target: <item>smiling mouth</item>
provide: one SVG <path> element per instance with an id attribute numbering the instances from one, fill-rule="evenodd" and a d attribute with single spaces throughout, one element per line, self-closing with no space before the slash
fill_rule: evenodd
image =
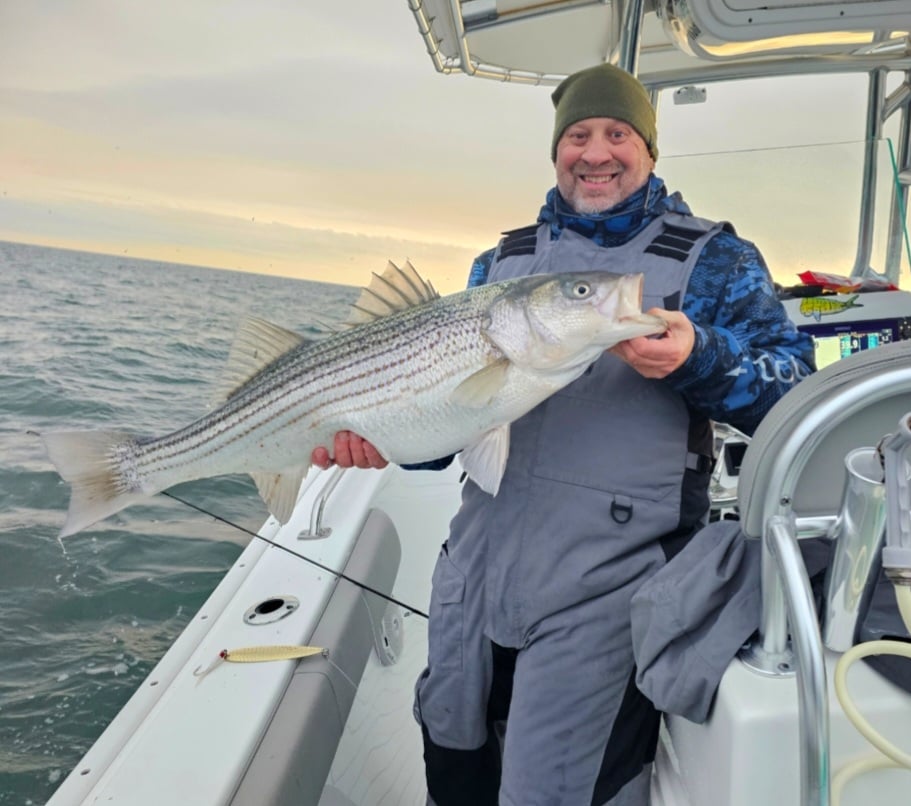
<path id="1" fill-rule="evenodd" d="M 607 184 L 614 180 L 618 176 L 617 174 L 601 175 L 590 175 L 584 174 L 578 177 L 583 181 L 590 184 Z"/>

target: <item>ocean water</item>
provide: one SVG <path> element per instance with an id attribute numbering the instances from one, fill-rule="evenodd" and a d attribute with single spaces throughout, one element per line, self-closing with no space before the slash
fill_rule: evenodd
<path id="1" fill-rule="evenodd" d="M 142 433 L 166 433 L 205 412 L 240 319 L 253 314 L 306 334 L 316 323 L 341 319 L 357 292 L 351 287 L 0 242 L 0 721 L 0 806 L 43 804 L 156 663 L 234 561 L 249 538 L 243 532 L 161 496 L 58 542 L 69 493 L 49 462 L 38 432 L 116 426 Z M 267 515 L 249 478 L 233 476 L 181 485 L 174 492 L 211 512 L 255 532 Z"/>

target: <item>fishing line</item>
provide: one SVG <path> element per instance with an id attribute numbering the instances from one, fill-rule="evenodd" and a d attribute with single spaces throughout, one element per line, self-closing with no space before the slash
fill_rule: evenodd
<path id="1" fill-rule="evenodd" d="M 260 540 L 316 567 L 338 578 L 349 582 L 362 590 L 373 594 L 388 602 L 398 605 L 404 609 L 422 617 L 428 620 L 428 615 L 421 610 L 376 589 L 347 575 L 343 572 L 331 568 L 305 555 L 288 548 L 245 527 L 178 496 L 168 491 L 160 493 L 198 512 L 236 529 L 252 537 Z"/>

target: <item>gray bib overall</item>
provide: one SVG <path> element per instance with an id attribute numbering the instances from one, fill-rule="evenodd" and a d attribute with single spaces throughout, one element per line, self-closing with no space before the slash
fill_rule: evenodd
<path id="1" fill-rule="evenodd" d="M 518 649 L 505 743 L 499 803 L 522 805 L 590 803 L 612 728 L 633 672 L 628 601 L 644 580 L 667 562 L 667 536 L 692 533 L 706 513 L 711 447 L 710 423 L 692 417 L 681 397 L 660 380 L 645 379 L 614 355 L 604 354 L 584 375 L 511 425 L 510 457 L 498 496 L 491 497 L 469 481 L 434 572 L 429 631 L 429 663 L 417 684 L 416 714 L 433 744 L 468 751 L 484 744 L 488 735 L 486 712 L 492 676 L 491 644 Z M 568 229 L 552 241 L 547 225 L 510 232 L 498 248 L 488 282 L 531 274 L 597 270 L 645 274 L 643 308 L 678 309 L 694 264 L 704 245 L 723 225 L 677 214 L 665 214 L 624 245 L 607 249 Z"/>

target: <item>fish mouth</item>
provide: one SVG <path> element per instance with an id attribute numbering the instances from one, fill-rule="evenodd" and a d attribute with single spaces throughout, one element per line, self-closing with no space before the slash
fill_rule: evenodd
<path id="1" fill-rule="evenodd" d="M 612 301 L 612 295 L 608 295 L 598 306 L 599 311 L 604 315 L 608 315 L 612 308 L 618 321 L 622 321 L 639 316 L 642 312 L 641 308 L 643 297 L 644 279 L 642 274 L 636 273 L 623 275 L 620 279 L 616 291 L 616 295 Z"/>
<path id="2" fill-rule="evenodd" d="M 668 323 L 662 317 L 646 313 L 642 313 L 630 314 L 621 316 L 617 319 L 621 323 L 649 323 L 654 324 L 663 323 L 664 329 L 668 329 Z"/>

